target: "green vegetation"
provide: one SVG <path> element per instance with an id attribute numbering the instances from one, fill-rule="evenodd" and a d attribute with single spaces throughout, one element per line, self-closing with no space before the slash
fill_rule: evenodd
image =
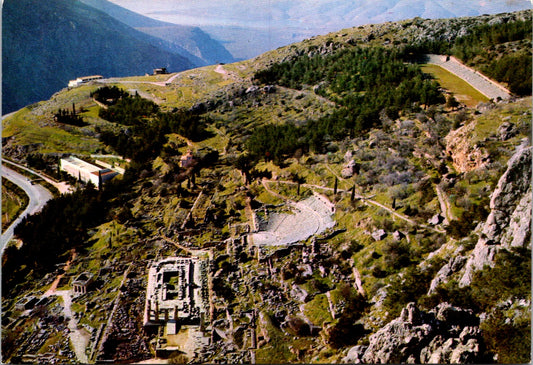
<path id="1" fill-rule="evenodd" d="M 15 184 L 8 180 L 4 178 L 2 180 L 2 190 L 1 188 L 2 196 L 2 215 L 1 219 L 2 223 L 2 232 L 22 213 L 27 206 L 29 201 L 28 197 L 22 189 Z"/>
<path id="2" fill-rule="evenodd" d="M 488 98 L 475 89 L 465 81 L 439 66 L 435 65 L 425 64 L 421 66 L 423 72 L 433 75 L 443 88 L 452 92 L 457 99 L 469 107 L 474 107 L 481 102 L 487 102 Z"/>
<path id="3" fill-rule="evenodd" d="M 107 321 L 106 314 L 118 292 L 125 294 L 117 309 L 132 319 L 141 316 L 147 263 L 163 257 L 201 253 L 210 259 L 212 307 L 205 319 L 220 331 L 220 344 L 232 337 L 235 351 L 215 346 L 207 363 L 242 355 L 247 362 L 254 316 L 257 338 L 256 362 L 340 362 L 348 347 L 368 344 L 368 336 L 400 313 L 407 303 L 415 302 L 429 310 L 444 301 L 488 314 L 481 328 L 488 348 L 503 360 L 524 359 L 529 321 L 523 314 L 529 308 L 516 301 L 528 297 L 529 250 L 498 254 L 496 267 L 477 273 L 471 286 L 459 289 L 454 276 L 431 296 L 426 293 L 437 271 L 462 247 L 466 256 L 478 240 L 473 228 L 487 218 L 489 197 L 512 152 L 531 131 L 531 99 L 498 103 L 488 102 L 478 109 L 459 110 L 452 97 L 445 99 L 425 68 L 404 63 L 406 41 L 391 40 L 397 50 L 386 49 L 386 27 L 368 26 L 314 39 L 274 51 L 257 59 L 223 67 L 230 74 L 221 74 L 212 66 L 181 73 L 170 85 L 118 83 L 112 87 L 85 86 L 56 94 L 53 100 L 30 107 L 9 118 L 8 133 L 16 155 L 19 140 L 32 141 L 25 159 L 29 165 L 53 173 L 57 168 L 57 151 L 50 145 L 46 154 L 26 132 L 40 125 L 94 142 L 99 137 L 99 152 L 123 155 L 131 160 L 125 175 L 97 192 L 91 187 L 51 202 L 42 212 L 28 219 L 17 232 L 25 244 L 6 249 L 4 269 L 14 274 L 2 276 L 8 311 L 20 295 L 49 286 L 51 278 L 45 275 L 77 253 L 65 275 L 68 280 L 86 270 L 96 275 L 95 290 L 75 300 L 74 310 L 82 316 L 80 323 L 97 328 Z M 334 229 L 289 247 L 254 247 L 247 239 L 253 211 L 262 219 L 290 211 L 287 200 L 300 201 L 318 192 L 335 204 Z M 89 126 L 81 127 L 60 125 L 51 120 L 56 110 L 69 108 L 74 101 Z M 453 216 L 448 226 L 427 223 L 446 203 Z M 464 92 L 477 102 L 478 97 L 444 74 L 456 99 Z M 458 169 L 457 157 L 467 158 L 475 148 L 474 163 L 483 167 Z M 514 124 L 513 135 L 503 141 L 498 131 L 504 121 Z M 109 351 L 134 341 L 125 335 L 106 344 Z M 191 149 L 195 162 L 185 169 L 179 161 Z M 10 347 L 19 328 L 16 324 L 7 334 Z M 368 44 L 359 41 L 370 31 L 375 38 Z M 174 362 L 194 361 L 175 354 Z M 387 235 L 377 238 L 372 234 L 382 228 Z M 449 151 L 451 137 L 460 146 Z M 296 285 L 308 294 L 294 295 Z M 511 298 L 512 308 L 501 303 Z M 17 124 L 25 128 L 24 134 L 16 129 Z M 96 150 L 88 146 L 84 155 Z"/>
<path id="4" fill-rule="evenodd" d="M 107 105 L 114 105 L 121 99 L 129 97 L 129 93 L 126 92 L 122 89 L 115 86 L 110 87 L 106 86 L 100 88 L 95 91 L 90 93 L 90 96 L 100 103 Z"/>
<path id="5" fill-rule="evenodd" d="M 269 343 L 256 351 L 256 358 L 258 363 L 288 363 L 294 361 L 294 355 L 290 352 L 288 343 L 286 340 L 286 335 L 272 323 L 272 320 L 268 314 L 264 314 L 264 325 L 270 339 Z"/>
<path id="6" fill-rule="evenodd" d="M 461 307 L 472 308 L 477 311 L 489 312 L 488 319 L 481 324 L 482 333 L 489 350 L 499 355 L 498 363 L 518 362 L 526 362 L 530 360 L 531 327 L 529 310 L 526 308 L 520 316 L 514 311 L 506 311 L 503 302 L 509 300 L 516 302 L 521 299 L 528 301 L 531 297 L 531 250 L 522 248 L 516 248 L 510 251 L 502 250 L 496 255 L 495 266 L 491 268 L 487 267 L 483 270 L 476 272 L 470 286 L 459 288 L 456 282 L 452 281 L 445 285 L 438 287 L 436 293 L 430 296 L 421 296 L 419 301 L 428 308 L 445 301 Z"/>
<path id="7" fill-rule="evenodd" d="M 99 112 L 100 117 L 114 123 L 117 123 L 128 126 L 145 124 L 147 118 L 158 112 L 159 108 L 158 105 L 137 95 L 130 97 L 128 93 L 121 95 L 118 100 L 111 102 L 111 106 L 105 109 L 101 108 Z M 97 95 L 102 93 L 103 89 L 99 89 L 96 91 Z"/>
<path id="8" fill-rule="evenodd" d="M 268 84 L 274 83 L 284 86 L 299 89 L 314 85 L 316 93 L 333 101 L 341 107 L 333 111 L 331 115 L 307 122 L 298 128 L 290 125 L 278 126 L 269 125 L 254 131 L 247 145 L 250 155 L 277 161 L 303 147 L 307 151 L 324 152 L 323 145 L 326 139 L 340 140 L 348 135 L 352 137 L 379 125 L 380 114 L 383 110 L 388 118 L 397 118 L 400 111 L 419 110 L 421 105 L 427 106 L 444 102 L 444 98 L 438 90 L 438 84 L 426 78 L 417 65 L 406 65 L 396 52 L 378 48 L 355 48 L 323 56 L 300 56 L 289 62 L 278 63 L 263 71 L 257 72 L 254 77 L 257 82 Z"/>
<path id="9" fill-rule="evenodd" d="M 51 200 L 40 213 L 25 218 L 15 229 L 15 234 L 26 243 L 19 248 L 12 246 L 7 247 L 4 253 L 2 269 L 4 273 L 13 273 L 9 275 L 2 275 L 2 285 L 6 294 L 14 290 L 18 284 L 27 285 L 27 274 L 34 278 L 38 278 L 49 272 L 57 263 L 61 262 L 63 254 L 73 248 L 83 248 L 83 243 L 88 238 L 87 230 L 102 222 L 105 217 L 106 204 L 103 195 L 93 188 L 80 191 Z"/>
<path id="10" fill-rule="evenodd" d="M 59 123 L 71 125 L 81 127 L 88 125 L 84 121 L 83 117 L 77 114 L 76 110 L 74 102 L 72 106 L 72 111 L 65 110 L 60 108 L 54 116 L 54 120 Z"/>
<path id="11" fill-rule="evenodd" d="M 520 96 L 531 95 L 532 73 L 531 39 L 532 33 L 532 23 L 531 18 L 526 21 L 503 22 L 496 24 L 489 24 L 477 26 L 470 29 L 467 35 L 460 37 L 453 42 L 441 41 L 429 41 L 405 48 L 406 54 L 410 52 L 417 54 L 426 53 L 453 54 L 464 62 L 479 69 L 488 76 L 498 81 L 506 83 L 511 91 Z"/>
<path id="12" fill-rule="evenodd" d="M 177 111 L 173 113 L 160 113 L 157 104 L 137 96 L 132 97 L 122 93 L 119 99 L 106 109 L 100 109 L 99 116 L 105 119 L 132 128 L 123 128 L 118 131 L 114 128 L 98 129 L 101 133 L 100 138 L 103 143 L 112 147 L 123 156 L 130 157 L 139 162 L 145 162 L 156 157 L 167 140 L 167 134 L 176 133 L 196 141 L 204 139 L 211 135 L 205 130 L 205 119 L 191 112 Z M 96 93 L 100 92 L 104 89 L 100 89 Z"/>

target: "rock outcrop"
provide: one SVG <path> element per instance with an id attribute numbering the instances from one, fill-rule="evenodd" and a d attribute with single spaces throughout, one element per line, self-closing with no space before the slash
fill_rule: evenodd
<path id="1" fill-rule="evenodd" d="M 384 239 L 387 235 L 387 234 L 383 229 L 380 229 L 376 230 L 371 234 L 374 239 L 374 240 L 379 241 Z"/>
<path id="2" fill-rule="evenodd" d="M 450 132 L 446 139 L 446 154 L 451 156 L 455 170 L 460 173 L 468 172 L 485 166 L 489 161 L 489 155 L 485 150 L 477 144 L 472 145 L 471 140 L 471 136 L 474 132 L 475 127 L 475 123 L 469 123 L 469 124 Z"/>
<path id="3" fill-rule="evenodd" d="M 428 294 L 433 294 L 436 290 L 439 285 L 448 282 L 449 278 L 455 273 L 460 271 L 464 266 L 468 258 L 459 254 L 450 258 L 449 262 L 442 267 L 438 272 L 431 282 Z"/>
<path id="4" fill-rule="evenodd" d="M 352 177 L 356 171 L 356 164 L 354 160 L 351 160 L 345 164 L 341 172 L 341 176 L 346 179 Z"/>
<path id="5" fill-rule="evenodd" d="M 490 203 L 490 213 L 485 223 L 479 227 L 479 239 L 465 267 L 465 272 L 460 281 L 460 286 L 465 286 L 471 283 L 473 272 L 481 269 L 486 265 L 493 266 L 495 253 L 504 248 L 531 246 L 531 208 L 532 198 L 531 181 L 532 147 L 522 145 L 508 162 L 507 169 L 498 182 L 497 186 L 492 195 Z"/>
<path id="6" fill-rule="evenodd" d="M 500 140 L 505 141 L 515 136 L 518 132 L 516 126 L 512 123 L 511 123 L 507 121 L 500 125 L 498 129 L 498 135 L 500 139 Z"/>
<path id="7" fill-rule="evenodd" d="M 346 363 L 469 363 L 482 362 L 483 344 L 479 327 L 479 320 L 474 314 L 472 310 L 458 308 L 443 302 L 429 312 L 420 311 L 414 303 L 409 303 L 402 311 L 400 317 L 393 320 L 369 338 L 369 346 L 356 346 L 350 349 L 342 361 Z"/>

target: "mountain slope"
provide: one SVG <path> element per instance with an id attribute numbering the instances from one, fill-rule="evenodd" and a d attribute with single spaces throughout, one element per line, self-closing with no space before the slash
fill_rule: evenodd
<path id="1" fill-rule="evenodd" d="M 197 66 L 188 59 L 160 48 L 156 45 L 163 42 L 133 29 L 103 13 L 77 1 L 57 0 L 38 2 L 27 0 L 9 0 L 4 3 L 2 19 L 3 25 L 2 41 L 3 45 L 3 98 L 2 105 L 4 114 L 10 112 L 30 103 L 49 98 L 53 93 L 67 85 L 69 79 L 73 79 L 79 76 L 98 74 L 105 76 L 121 76 L 149 73 L 154 67 L 165 67 L 170 71 L 180 71 Z"/>
<path id="2" fill-rule="evenodd" d="M 2 294 L 2 357 L 13 364 L 25 361 L 65 363 L 75 358 L 66 333 L 57 331 L 67 318 L 92 334 L 87 347 L 94 348 L 90 362 L 130 363 L 152 358 L 158 344 L 175 340 L 158 331 L 147 331 L 139 318 L 153 310 L 143 299 L 150 276 L 149 267 L 157 260 L 183 255 L 208 259 L 203 301 L 209 299 L 212 310 L 177 336 L 190 339 L 190 352 L 170 359 L 201 363 L 365 363 L 529 363 L 531 336 L 531 97 L 498 101 L 479 100 L 468 107 L 446 101 L 438 85 L 457 96 L 465 93 L 450 76 L 405 61 L 422 58 L 430 46 L 450 50 L 493 50 L 492 59 L 510 55 L 519 59 L 531 54 L 531 11 L 517 13 L 443 20 L 418 19 L 346 29 L 279 49 L 251 60 L 184 71 L 165 83 L 151 83 L 140 77 L 107 80 L 108 88 L 90 84 L 57 93 L 53 98 L 4 119 L 4 155 L 57 176 L 57 156 L 72 152 L 125 166 L 119 155 L 132 159 L 125 174 L 98 191 L 91 187 L 57 198 L 37 216 L 20 225 L 16 233 L 24 244 L 7 246 L 3 259 Z M 55 280 L 58 267 L 63 267 L 65 288 L 84 272 L 96 278 L 87 293 L 72 300 L 72 315 L 63 314 L 67 301 L 42 301 L 21 320 L 22 304 L 33 305 Z M 73 102 L 87 126 L 64 125 L 53 119 L 57 109 L 71 108 Z M 319 228 L 334 219 L 334 228 L 291 245 L 280 245 L 280 239 L 299 240 L 295 232 Z M 260 241 L 248 233 L 258 229 L 273 239 Z M 473 52 L 473 68 L 479 71 L 484 61 Z M 104 108 L 89 96 L 93 91 L 110 107 Z M 192 152 L 195 162 L 187 167 L 180 162 Z M 114 86 L 155 102 L 117 92 Z M 470 282 L 460 285 L 465 274 Z"/>
<path id="3" fill-rule="evenodd" d="M 478 0 L 467 1 L 453 0 L 442 1 L 438 0 L 360 0 L 356 1 L 336 0 L 311 1 L 305 0 L 279 0 L 251 2 L 244 0 L 209 0 L 183 1 L 159 0 L 155 6 L 153 2 L 145 2 L 125 0 L 109 0 L 137 12 L 160 20 L 200 26 L 214 38 L 222 42 L 227 49 L 237 58 L 248 59 L 267 51 L 311 37 L 317 34 L 323 34 L 345 28 L 367 24 L 401 20 L 417 17 L 436 19 L 508 12 L 532 8 L 528 0 L 507 1 L 503 0 L 482 1 Z M 241 46 L 246 42 L 246 47 Z"/>
<path id="4" fill-rule="evenodd" d="M 116 5 L 106 0 L 80 0 L 84 3 L 88 5 L 104 12 L 116 19 L 142 32 L 169 42 L 170 47 L 174 47 L 175 51 L 181 54 L 183 50 L 197 57 L 204 65 L 222 62 L 227 63 L 234 62 L 233 56 L 226 50 L 222 44 L 212 38 L 200 28 L 192 26 L 186 26 L 159 21 L 136 13 Z"/>

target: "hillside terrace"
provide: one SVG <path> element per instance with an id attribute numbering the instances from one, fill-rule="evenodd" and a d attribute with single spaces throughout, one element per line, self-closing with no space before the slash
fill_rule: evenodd
<path id="1" fill-rule="evenodd" d="M 250 237 L 256 246 L 277 246 L 286 245 L 304 240 L 315 234 L 321 233 L 335 225 L 335 221 L 331 218 L 335 211 L 334 205 L 321 195 L 316 194 L 300 202 L 290 204 L 294 214 L 285 214 L 273 213 L 269 215 L 265 221 L 259 222 L 259 231 L 250 234 Z"/>

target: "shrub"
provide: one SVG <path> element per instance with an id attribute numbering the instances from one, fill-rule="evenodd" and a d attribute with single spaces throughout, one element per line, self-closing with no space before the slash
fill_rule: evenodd
<path id="1" fill-rule="evenodd" d="M 168 364 L 187 364 L 189 361 L 188 357 L 183 353 L 178 351 L 175 351 L 169 356 L 168 360 Z"/>
<path id="2" fill-rule="evenodd" d="M 483 338 L 488 350 L 498 354 L 498 363 L 516 363 L 530 363 L 531 359 L 531 325 L 529 316 L 520 320 L 509 321 L 501 311 L 496 311 L 488 317 L 486 321 L 482 322 L 480 327 L 482 331 Z"/>
<path id="3" fill-rule="evenodd" d="M 338 348 L 355 344 L 365 333 L 364 328 L 361 324 L 357 324 L 356 321 L 360 318 L 368 304 L 365 298 L 360 295 L 357 291 L 348 284 L 343 284 L 339 289 L 342 298 L 345 302 L 344 308 L 334 323 L 327 332 L 327 336 L 326 340 L 329 346 L 333 348 Z"/>
<path id="4" fill-rule="evenodd" d="M 428 270 L 423 270 L 416 266 L 411 266 L 405 270 L 401 279 L 391 280 L 390 286 L 388 287 L 387 294 L 383 302 L 384 309 L 386 309 L 389 313 L 389 318 L 394 318 L 400 315 L 402 309 L 407 303 L 415 301 L 427 292 L 430 283 L 433 276 L 433 273 Z"/>

